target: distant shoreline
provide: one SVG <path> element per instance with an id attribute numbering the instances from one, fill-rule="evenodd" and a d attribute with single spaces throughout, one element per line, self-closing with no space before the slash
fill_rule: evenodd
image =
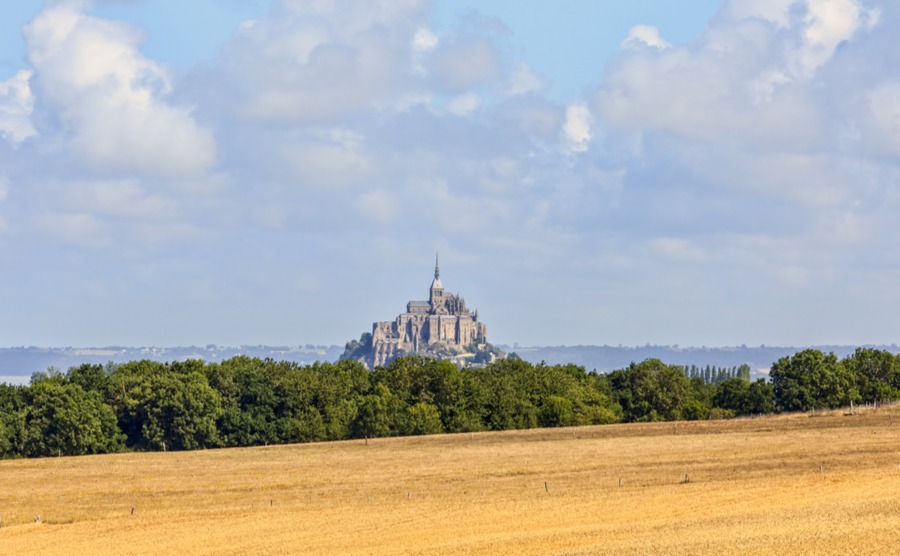
<path id="1" fill-rule="evenodd" d="M 205 346 L 154 347 L 150 346 L 48 347 L 25 346 L 0 348 L 0 381 L 16 384 L 26 383 L 31 374 L 52 367 L 62 370 L 85 363 L 97 364 L 118 363 L 146 359 L 163 362 L 193 359 L 215 362 L 242 355 L 284 361 L 292 361 L 302 365 L 323 361 L 337 361 L 345 346 L 331 345 L 279 346 L 249 345 L 232 347 L 209 344 Z M 660 359 L 667 364 L 728 367 L 749 364 L 754 378 L 765 377 L 771 364 L 781 358 L 808 348 L 834 353 L 840 357 L 848 356 L 858 347 L 870 347 L 900 354 L 900 346 L 890 345 L 746 346 L 702 347 L 684 346 L 659 346 L 650 344 L 642 346 L 578 345 L 570 346 L 496 346 L 508 353 L 514 353 L 530 363 L 571 364 L 582 366 L 588 371 L 607 372 L 650 358 Z"/>

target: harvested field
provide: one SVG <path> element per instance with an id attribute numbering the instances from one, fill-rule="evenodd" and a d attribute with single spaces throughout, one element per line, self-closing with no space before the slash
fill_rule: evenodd
<path id="1" fill-rule="evenodd" d="M 193 452 L 133 454 L 0 462 L 0 554 L 118 554 L 179 553 L 204 554 L 727 554 L 866 554 L 891 552 L 900 540 L 900 407 L 848 415 L 841 412 L 723 421 L 644 424 L 453 435 Z"/>

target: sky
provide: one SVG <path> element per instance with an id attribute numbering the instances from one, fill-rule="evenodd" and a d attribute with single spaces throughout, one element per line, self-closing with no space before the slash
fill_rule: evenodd
<path id="1" fill-rule="evenodd" d="M 426 299 L 437 251 L 444 286 L 478 309 L 493 343 L 529 345 L 678 345 L 685 346 L 893 344 L 900 333 L 900 84 L 900 5 L 886 0 L 697 0 L 693 1 L 373 0 L 21 0 L 0 5 L 0 323 L 0 346 L 342 344 L 401 312 L 409 299 Z"/>

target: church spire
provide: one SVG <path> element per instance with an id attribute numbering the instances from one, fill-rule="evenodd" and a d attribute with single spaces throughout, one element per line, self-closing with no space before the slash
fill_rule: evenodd
<path id="1" fill-rule="evenodd" d="M 434 279 L 432 282 L 430 290 L 431 294 L 430 296 L 430 300 L 433 304 L 437 298 L 441 304 L 442 303 L 443 295 L 443 288 L 440 277 L 438 258 L 436 253 Z"/>

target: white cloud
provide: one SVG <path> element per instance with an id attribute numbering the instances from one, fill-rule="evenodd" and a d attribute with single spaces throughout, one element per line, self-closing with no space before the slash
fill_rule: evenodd
<path id="1" fill-rule="evenodd" d="M 518 207 L 511 207 L 501 199 L 475 194 L 462 194 L 452 188 L 448 182 L 442 179 L 433 179 L 422 181 L 415 181 L 408 185 L 407 192 L 415 203 L 426 210 L 427 221 L 435 220 L 439 223 L 441 232 L 451 234 L 461 239 L 466 235 L 477 238 L 482 237 L 485 231 L 495 227 L 497 223 L 507 221 L 510 211 Z"/>
<path id="2" fill-rule="evenodd" d="M 481 99 L 477 94 L 469 92 L 453 98 L 448 104 L 448 111 L 453 114 L 460 116 L 465 116 L 470 114 L 476 110 L 481 106 Z"/>
<path id="3" fill-rule="evenodd" d="M 777 24 L 782 27 L 788 26 L 790 19 L 790 10 L 792 6 L 797 3 L 797 0 L 730 0 L 724 4 L 723 9 L 724 15 L 729 19 L 733 21 L 738 21 L 753 18 L 760 18 Z"/>
<path id="4" fill-rule="evenodd" d="M 857 297 L 900 269 L 900 258 L 890 255 L 890 239 L 900 231 L 892 214 L 900 209 L 896 156 L 900 153 L 900 83 L 897 72 L 896 6 L 882 2 L 842 0 L 730 0 L 696 40 L 666 48 L 625 48 L 609 68 L 590 108 L 605 136 L 591 140 L 591 157 L 610 166 L 610 159 L 621 164 L 624 174 L 620 195 L 616 195 L 610 230 L 625 237 L 624 244 L 641 236 L 659 260 L 645 264 L 658 270 L 680 275 L 682 282 L 713 291 L 721 287 L 737 287 L 758 305 L 782 303 L 809 311 L 816 300 L 829 299 L 840 304 L 852 290 Z M 693 268 L 716 268 L 717 281 L 688 275 Z M 638 148 L 611 150 L 628 142 L 639 144 Z M 664 286 L 682 292 L 675 277 Z M 758 311 L 751 303 L 743 310 Z"/>
<path id="5" fill-rule="evenodd" d="M 528 65 L 522 61 L 518 61 L 513 66 L 509 79 L 509 83 L 507 89 L 507 95 L 512 96 L 523 95 L 540 91 L 544 86 L 542 79 L 534 73 Z"/>
<path id="6" fill-rule="evenodd" d="M 208 169 L 215 160 L 215 147 L 212 134 L 193 120 L 188 109 L 173 106 L 164 100 L 171 89 L 169 76 L 161 66 L 143 56 L 137 47 L 141 35 L 127 25 L 82 14 L 83 3 L 60 2 L 44 10 L 23 28 L 29 62 L 34 70 L 34 90 L 44 110 L 53 111 L 61 124 L 73 153 L 83 158 L 89 166 L 102 172 L 121 173 L 138 172 L 151 175 L 176 176 L 195 174 Z"/>
<path id="7" fill-rule="evenodd" d="M 366 152 L 354 149 L 349 149 L 339 144 L 311 141 L 282 145 L 275 154 L 280 158 L 275 163 L 286 164 L 287 174 L 297 185 L 317 187 L 342 187 L 361 184 L 375 173 L 377 164 Z"/>
<path id="8" fill-rule="evenodd" d="M 414 35 L 412 41 L 413 51 L 418 54 L 422 54 L 430 52 L 438 45 L 439 41 L 438 37 L 430 30 L 424 27 L 418 29 Z"/>
<path id="9" fill-rule="evenodd" d="M 38 233 L 60 242 L 94 248 L 107 247 L 112 244 L 115 238 L 111 237 L 106 226 L 93 214 L 81 212 L 82 213 L 50 213 L 39 215 L 34 219 Z"/>
<path id="10" fill-rule="evenodd" d="M 32 75 L 31 70 L 20 70 L 12 77 L 0 83 L 0 136 L 14 144 L 18 144 L 37 133 L 30 119 L 34 104 L 34 96 L 31 91 L 30 82 Z"/>
<path id="11" fill-rule="evenodd" d="M 663 50 L 672 47 L 672 44 L 661 38 L 657 27 L 640 24 L 630 29 L 626 38 L 621 44 L 622 48 L 635 48 L 643 46 L 647 46 Z"/>
<path id="12" fill-rule="evenodd" d="M 425 27 L 419 27 L 413 36 L 411 45 L 412 49 L 412 69 L 414 73 L 423 76 L 427 74 L 424 62 L 428 55 L 436 48 L 439 43 L 439 37 L 429 29 Z"/>
<path id="13" fill-rule="evenodd" d="M 781 149 L 787 146 L 811 148 L 821 140 L 829 119 L 817 102 L 821 92 L 809 86 L 812 79 L 832 62 L 838 47 L 875 28 L 880 16 L 877 10 L 864 8 L 857 0 L 798 0 L 793 2 L 778 0 L 733 0 L 725 5 L 721 14 L 696 44 L 662 49 L 634 49 L 626 51 L 609 73 L 596 99 L 597 112 L 612 124 L 625 128 L 665 129 L 695 139 L 709 141 L 728 135 L 764 149 Z"/>
<path id="14" fill-rule="evenodd" d="M 878 86 L 868 93 L 866 105 L 868 109 L 868 117 L 863 120 L 864 125 L 871 130 L 872 136 L 871 147 L 886 153 L 900 155 L 900 83 L 886 83 Z"/>
<path id="15" fill-rule="evenodd" d="M 394 2 L 372 2 L 361 0 L 345 2 L 282 1 L 276 2 L 269 15 L 242 27 L 224 48 L 222 56 L 214 68 L 195 76 L 199 87 L 205 87 L 206 102 L 216 104 L 215 109 L 255 121 L 293 122 L 297 123 L 318 122 L 339 117 L 350 111 L 374 105 L 391 98 L 417 73 L 424 71 L 422 58 L 433 49 L 437 38 L 421 24 L 425 13 L 424 3 L 417 0 Z"/>
<path id="16" fill-rule="evenodd" d="M 852 38 L 859 30 L 869 30 L 877 24 L 880 16 L 878 10 L 865 10 L 858 0 L 807 0 L 807 12 L 804 22 L 803 43 L 794 55 L 795 72 L 800 78 L 805 78 L 832 58 L 837 47 L 842 43 Z"/>
<path id="17" fill-rule="evenodd" d="M 65 184 L 61 189 L 70 199 L 68 206 L 92 214 L 127 218 L 135 220 L 154 220 L 169 219 L 177 214 L 177 204 L 171 200 L 158 195 L 148 195 L 135 180 L 82 182 Z"/>
<path id="18" fill-rule="evenodd" d="M 592 117 L 589 109 L 585 104 L 575 103 L 567 106 L 565 116 L 565 121 L 563 127 L 563 139 L 567 151 L 571 153 L 582 153 L 588 151 L 588 145 L 592 137 L 591 130 Z"/>
<path id="19" fill-rule="evenodd" d="M 704 252 L 689 241 L 683 238 L 664 237 L 654 239 L 650 242 L 650 246 L 653 251 L 657 255 L 674 262 L 696 264 L 703 263 L 706 259 Z"/>
<path id="20" fill-rule="evenodd" d="M 429 74 L 437 86 L 443 90 L 450 92 L 455 92 L 480 86 L 486 83 L 494 82 L 502 78 L 502 67 L 499 55 L 494 44 L 485 37 L 477 37 L 466 36 L 443 42 L 433 53 L 429 66 Z"/>
<path id="21" fill-rule="evenodd" d="M 343 296 L 364 269 L 383 299 L 405 299 L 409 293 L 390 268 L 409 268 L 447 246 L 449 274 L 472 275 L 472 301 L 495 303 L 481 309 L 500 338 L 521 341 L 520 333 L 548 341 L 623 342 L 615 315 L 634 314 L 640 341 L 667 341 L 684 315 L 710 322 L 747 322 L 742 330 L 765 329 L 769 316 L 805 294 L 817 301 L 847 297 L 847 292 L 886 291 L 900 274 L 900 256 L 893 255 L 900 207 L 900 74 L 897 69 L 896 7 L 876 0 L 728 0 L 703 33 L 685 44 L 670 44 L 649 25 L 630 30 L 619 58 L 584 81 L 600 83 L 595 96 L 561 102 L 542 95 L 543 82 L 497 31 L 468 22 L 437 34 L 431 27 L 426 2 L 276 0 L 270 13 L 240 27 L 216 58 L 181 75 L 140 54 L 140 30 L 85 14 L 85 4 L 55 3 L 26 28 L 31 68 L 0 85 L 1 208 L 8 234 L 0 242 L 0 258 L 44 268 L 47 259 L 122 302 L 136 279 L 156 296 L 169 295 L 188 305 L 208 291 L 202 303 L 228 299 L 228 311 L 298 306 L 339 315 L 327 332 L 302 328 L 298 333 L 337 342 L 371 318 L 369 300 Z M 548 319 L 523 319 L 520 300 L 536 291 L 548 292 L 531 311 L 547 311 Z M 278 276 L 324 277 L 305 286 Z M 574 326 L 529 330 L 554 319 Z M 287 309 L 278 329 L 297 317 Z"/>
<path id="22" fill-rule="evenodd" d="M 388 224 L 394 221 L 398 213 L 397 204 L 392 195 L 383 189 L 377 189 L 367 192 L 360 196 L 356 203 L 357 209 L 366 217 L 379 224 Z"/>
<path id="23" fill-rule="evenodd" d="M 560 128 L 563 124 L 565 116 L 565 108 L 540 98 L 517 98 L 500 107 L 502 118 L 508 122 L 513 129 L 520 133 L 538 137 L 544 140 L 552 140 L 558 137 Z"/>

